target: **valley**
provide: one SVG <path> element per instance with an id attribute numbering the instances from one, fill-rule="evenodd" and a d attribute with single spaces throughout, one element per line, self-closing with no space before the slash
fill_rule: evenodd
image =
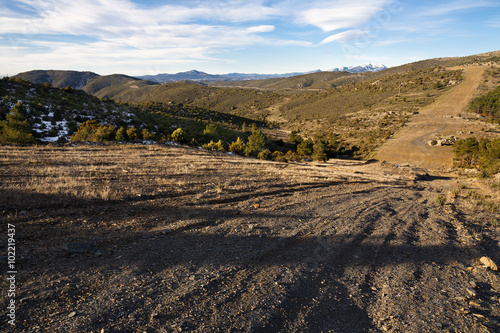
<path id="1" fill-rule="evenodd" d="M 4 79 L 1 83 L 3 128 L 7 128 L 14 116 L 7 110 L 14 108 L 39 130 L 35 141 L 55 133 L 56 144 L 0 144 L 0 217 L 3 225 L 16 225 L 16 328 L 3 321 L 0 326 L 2 332 L 441 332 L 497 332 L 500 325 L 500 278 L 496 265 L 500 263 L 498 155 L 493 155 L 500 127 L 495 117 L 470 111 L 469 100 L 495 90 L 500 83 L 497 52 L 469 57 L 432 59 L 374 73 L 316 73 L 269 80 L 202 83 L 179 82 L 159 84 L 124 76 L 101 77 L 73 72 L 51 77 L 52 82 L 79 84 L 84 91 L 71 86 L 62 89 L 16 79 Z M 492 141 L 478 143 L 489 155 L 477 156 L 474 166 L 458 166 L 452 141 L 474 136 Z M 479 177 L 487 156 L 489 174 Z M 235 139 L 253 149 L 234 148 Z M 8 298 L 0 298 L 0 307 L 7 308 Z M 9 282 L 4 278 L 0 284 L 5 291 Z"/>

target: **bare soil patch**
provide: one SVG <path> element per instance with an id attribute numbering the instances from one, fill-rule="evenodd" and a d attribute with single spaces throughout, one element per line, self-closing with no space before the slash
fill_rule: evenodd
<path id="1" fill-rule="evenodd" d="M 433 146 L 428 143 L 439 135 L 444 136 L 467 137 L 482 132 L 481 129 L 489 125 L 478 121 L 475 114 L 468 113 L 466 109 L 470 100 L 474 95 L 481 82 L 482 76 L 486 68 L 485 66 L 470 66 L 463 68 L 465 80 L 439 98 L 432 104 L 419 110 L 418 114 L 412 115 L 407 124 L 390 139 L 380 147 L 374 158 L 398 164 L 408 164 L 429 169 L 449 170 L 453 165 L 453 157 L 452 146 Z"/>
<path id="2" fill-rule="evenodd" d="M 429 177 L 416 181 L 421 172 L 384 163 L 337 160 L 322 164 L 284 164 L 249 159 L 182 147 L 136 146 L 82 147 L 0 147 L 0 199 L 2 226 L 16 224 L 17 257 L 16 328 L 12 327 L 3 319 L 0 329 L 5 332 L 405 332 L 496 332 L 500 322 L 500 281 L 498 272 L 483 267 L 479 259 L 486 255 L 498 264 L 500 260 L 498 228 L 487 222 L 499 218 L 498 214 L 468 210 L 460 196 L 441 206 L 435 204 L 437 193 L 430 184 L 440 179 Z M 3 291 L 0 306 L 6 310 L 7 300 Z M 4 231 L 2 252 L 7 249 Z M 2 292 L 8 283 L 2 278 Z"/>

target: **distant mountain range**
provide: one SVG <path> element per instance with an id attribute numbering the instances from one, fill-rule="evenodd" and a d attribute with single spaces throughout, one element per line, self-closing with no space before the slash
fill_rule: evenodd
<path id="1" fill-rule="evenodd" d="M 297 75 L 306 74 L 304 73 L 300 73 L 272 74 L 240 73 L 218 74 L 210 74 L 195 70 L 185 72 L 181 72 L 174 74 L 166 74 L 168 73 L 154 75 L 136 76 L 138 78 L 160 83 L 182 81 L 202 81 L 206 82 L 225 81 L 234 81 L 257 80 L 292 77 Z M 320 72 L 320 70 L 309 72 L 309 73 Z"/>
<path id="2" fill-rule="evenodd" d="M 307 72 L 298 72 L 282 74 L 231 73 L 227 74 L 210 74 L 200 71 L 194 70 L 172 74 L 163 74 L 139 76 L 134 77 L 118 74 L 102 76 L 92 72 L 85 72 L 54 70 L 35 70 L 27 72 L 21 73 L 15 76 L 36 83 L 48 83 L 55 87 L 62 87 L 70 86 L 76 89 L 82 89 L 91 94 L 111 84 L 141 80 L 149 81 L 150 84 L 183 81 L 206 82 L 239 81 L 260 80 L 282 78 L 287 78 L 307 74 L 319 73 L 324 71 L 318 70 Z M 366 64 L 368 65 L 334 68 L 325 72 L 347 72 L 351 73 L 372 72 L 376 72 L 388 68 L 383 65 L 378 65 Z M 90 84 L 100 87 L 98 88 L 88 89 Z"/>
<path id="3" fill-rule="evenodd" d="M 284 78 L 307 74 L 322 72 L 321 70 L 317 70 L 308 72 L 298 72 L 282 74 L 258 74 L 252 73 L 248 74 L 242 73 L 216 74 L 210 74 L 195 70 L 184 72 L 173 74 L 163 74 L 140 76 L 136 77 L 142 79 L 160 83 L 180 81 L 202 81 L 206 82 L 223 81 L 234 81 L 257 80 L 280 78 Z M 328 71 L 343 72 L 341 71 L 352 73 L 371 72 L 375 72 L 383 70 L 387 68 L 385 65 L 376 65 L 368 64 L 366 65 L 337 68 L 335 68 Z"/>
<path id="4" fill-rule="evenodd" d="M 386 65 L 380 64 L 367 64 L 358 66 L 343 67 L 330 69 L 329 71 L 340 72 L 358 73 L 365 72 L 376 72 L 387 69 Z"/>

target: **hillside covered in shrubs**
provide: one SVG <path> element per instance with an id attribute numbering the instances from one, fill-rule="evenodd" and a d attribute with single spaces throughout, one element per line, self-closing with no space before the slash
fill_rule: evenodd
<path id="1" fill-rule="evenodd" d="M 71 142 L 156 142 L 184 144 L 253 157 L 283 161 L 315 157 L 320 161 L 347 151 L 335 140 L 320 137 L 306 140 L 294 132 L 291 141 L 286 143 L 282 140 L 273 139 L 271 134 L 263 134 L 264 129 L 271 133 L 264 123 L 242 117 L 180 104 L 152 102 L 136 105 L 108 100 L 102 100 L 70 87 L 62 89 L 53 87 L 48 84 L 36 84 L 18 79 L 3 78 L 0 82 L 0 127 L 0 144 L 26 144 L 54 142 L 61 144 Z"/>

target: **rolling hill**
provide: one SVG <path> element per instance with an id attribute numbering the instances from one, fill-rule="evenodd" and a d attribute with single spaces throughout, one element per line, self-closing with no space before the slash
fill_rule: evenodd
<path id="1" fill-rule="evenodd" d="M 183 109 L 202 110 L 258 121 L 274 129 L 266 134 L 288 141 L 290 131 L 297 131 L 302 137 L 335 136 L 350 149 L 358 150 L 358 156 L 366 156 L 405 125 L 409 118 L 421 108 L 431 104 L 438 98 L 463 80 L 462 71 L 448 69 L 454 66 L 465 66 L 477 64 L 498 64 L 500 51 L 464 57 L 441 58 L 424 60 L 375 72 L 354 73 L 344 72 L 319 72 L 274 79 L 215 82 L 175 82 L 160 84 L 123 75 L 100 76 L 89 72 L 34 71 L 20 74 L 16 77 L 31 79 L 35 82 L 49 82 L 63 86 L 70 83 L 76 88 L 87 82 L 81 89 L 101 99 L 110 99 L 135 105 L 158 104 L 168 108 L 172 105 L 182 105 Z"/>
<path id="2" fill-rule="evenodd" d="M 68 86 L 72 87 L 76 89 L 82 89 L 93 80 L 99 77 L 99 75 L 95 73 L 91 72 L 79 72 L 75 71 L 53 70 L 34 70 L 27 72 L 21 73 L 13 77 L 16 78 L 20 78 L 35 83 L 48 83 L 54 87 L 63 88 Z"/>
<path id="3" fill-rule="evenodd" d="M 52 86 L 58 88 L 73 87 L 71 88 L 82 90 L 88 93 L 96 96 L 100 98 L 109 98 L 115 95 L 117 91 L 121 91 L 131 87 L 139 87 L 156 84 L 156 83 L 139 79 L 125 75 L 117 74 L 102 76 L 92 72 L 84 72 L 57 70 L 35 70 L 14 75 L 14 78 L 18 78 L 35 83 L 48 83 Z"/>

